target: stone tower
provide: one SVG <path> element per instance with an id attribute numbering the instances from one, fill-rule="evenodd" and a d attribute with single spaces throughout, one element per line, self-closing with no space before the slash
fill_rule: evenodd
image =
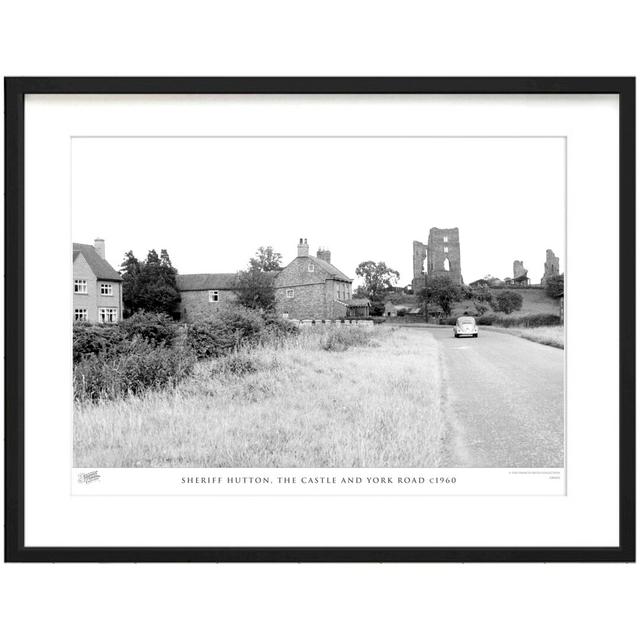
<path id="1" fill-rule="evenodd" d="M 458 228 L 440 229 L 435 227 L 430 229 L 429 237 L 427 247 L 427 276 L 447 276 L 456 284 L 462 284 L 460 252 L 459 232 Z"/>
<path id="2" fill-rule="evenodd" d="M 417 241 L 413 241 L 413 273 L 412 288 L 415 293 L 424 287 L 425 278 L 424 267 L 424 263 L 427 256 L 427 246 L 421 242 Z"/>
<path id="3" fill-rule="evenodd" d="M 459 232 L 458 228 L 443 229 L 435 228 L 430 229 L 427 245 L 417 241 L 413 241 L 413 279 L 412 283 L 413 291 L 416 292 L 424 286 L 425 278 L 431 276 L 448 276 L 455 284 L 463 284 L 461 272 L 460 251 Z M 426 275 L 424 267 L 426 257 Z"/>
<path id="4" fill-rule="evenodd" d="M 546 260 L 544 264 L 544 275 L 541 281 L 541 284 L 546 284 L 547 279 L 550 277 L 559 275 L 559 258 L 555 256 L 554 252 L 548 248 L 546 251 Z"/>

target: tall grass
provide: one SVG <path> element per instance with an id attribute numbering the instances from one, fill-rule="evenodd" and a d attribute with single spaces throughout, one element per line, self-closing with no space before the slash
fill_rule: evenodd
<path id="1" fill-rule="evenodd" d="M 440 404 L 440 377 L 436 341 L 425 333 L 418 344 L 403 331 L 381 326 L 369 328 L 347 327 L 310 327 L 296 335 L 274 337 L 250 348 L 242 347 L 224 357 L 198 361 L 191 376 L 176 386 L 119 399 L 75 403 L 75 466 L 89 467 L 436 467 L 443 459 L 444 421 Z"/>
<path id="2" fill-rule="evenodd" d="M 166 386 L 173 386 L 190 375 L 197 359 L 216 358 L 262 343 L 277 343 L 296 333 L 298 328 L 281 319 L 237 306 L 227 309 L 208 320 L 181 326 L 174 322 L 167 315 L 141 312 L 117 324 L 110 325 L 75 323 L 73 332 L 74 398 L 80 401 L 93 401 L 143 393 L 148 389 L 159 389 Z"/>
<path id="3" fill-rule="evenodd" d="M 564 326 L 548 326 L 550 327 L 545 327 L 514 329 L 512 332 L 526 339 L 553 347 L 564 349 Z"/>

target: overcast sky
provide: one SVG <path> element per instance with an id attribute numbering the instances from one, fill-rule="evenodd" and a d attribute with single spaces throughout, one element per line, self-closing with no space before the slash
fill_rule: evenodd
<path id="1" fill-rule="evenodd" d="M 409 284 L 412 278 L 412 240 L 427 241 L 430 227 L 459 227 L 462 273 L 466 283 L 490 274 L 503 278 L 512 275 L 513 260 L 522 259 L 534 284 L 541 280 L 546 249 L 554 249 L 564 272 L 565 194 L 564 139 L 553 138 L 75 138 L 72 151 L 72 240 L 89 243 L 98 236 L 106 239 L 107 258 L 116 269 L 129 248 L 142 259 L 150 248 L 167 249 L 179 273 L 232 272 L 244 268 L 259 245 L 271 245 L 284 256 L 285 264 L 295 257 L 298 238 L 307 237 L 313 253 L 320 245 L 332 251 L 332 263 L 351 277 L 361 260 L 383 261 L 401 273 L 400 284 Z"/>

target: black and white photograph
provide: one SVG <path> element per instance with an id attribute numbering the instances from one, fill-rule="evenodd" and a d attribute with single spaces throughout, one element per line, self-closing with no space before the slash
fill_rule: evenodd
<path id="1" fill-rule="evenodd" d="M 4 81 L 4 430 L 3 561 L 0 565 L 0 637 L 87 640 L 191 638 L 533 640 L 627 638 L 638 625 L 637 511 L 637 244 L 636 78 L 640 69 L 639 2 L 373 1 L 303 3 L 290 0 L 77 3 L 22 1 L 2 4 L 0 50 Z"/>
<path id="2" fill-rule="evenodd" d="M 73 336 L 73 459 L 76 468 L 492 468 L 563 469 L 565 454 L 565 365 L 564 288 L 566 276 L 566 139 L 562 136 L 329 136 L 74 137 L 71 142 L 71 198 L 73 306 L 68 312 Z"/>
<path id="3" fill-rule="evenodd" d="M 633 312 L 627 281 L 635 258 L 630 203 L 633 146 L 629 147 L 629 85 L 625 79 L 448 79 L 203 79 L 182 82 L 170 79 L 15 80 L 9 84 L 23 109 L 9 109 L 8 130 L 18 132 L 7 148 L 18 150 L 10 171 L 9 266 L 24 259 L 25 269 L 6 280 L 18 314 L 6 317 L 8 336 L 17 336 L 8 368 L 25 374 L 6 378 L 13 412 L 8 434 L 12 508 L 25 517 L 11 532 L 21 557 L 255 561 L 410 561 L 615 559 L 629 557 L 630 432 L 630 327 L 621 320 Z"/>

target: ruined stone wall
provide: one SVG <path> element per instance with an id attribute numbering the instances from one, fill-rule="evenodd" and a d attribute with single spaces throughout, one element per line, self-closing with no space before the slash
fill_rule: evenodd
<path id="1" fill-rule="evenodd" d="M 412 288 L 414 293 L 423 288 L 425 279 L 424 272 L 424 265 L 427 255 L 427 245 L 418 241 L 413 241 L 413 271 Z"/>
<path id="2" fill-rule="evenodd" d="M 442 229 L 431 227 L 427 247 L 427 276 L 447 276 L 454 282 L 458 284 L 462 284 L 459 232 L 458 228 Z"/>
<path id="3" fill-rule="evenodd" d="M 518 278 L 527 276 L 528 270 L 524 268 L 523 261 L 518 260 L 514 260 L 513 267 L 513 275 L 514 279 L 518 279 Z"/>
<path id="4" fill-rule="evenodd" d="M 559 257 L 555 256 L 554 252 L 550 249 L 546 249 L 546 260 L 544 264 L 544 274 L 540 284 L 545 284 L 548 278 L 550 277 L 559 275 L 560 272 L 559 267 Z"/>

